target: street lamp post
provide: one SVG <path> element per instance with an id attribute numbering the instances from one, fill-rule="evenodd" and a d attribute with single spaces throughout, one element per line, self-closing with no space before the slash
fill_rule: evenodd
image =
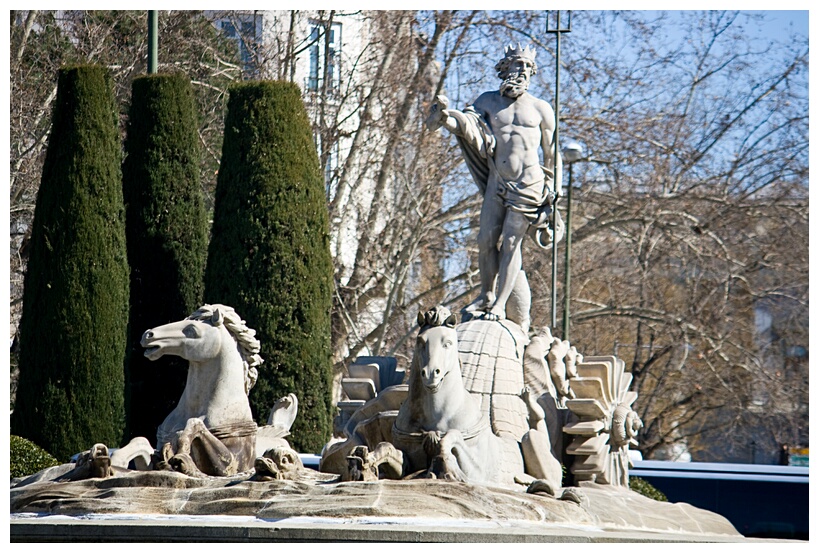
<path id="1" fill-rule="evenodd" d="M 158 58 L 158 27 L 157 10 L 148 10 L 148 74 L 157 74 Z"/>
<path id="2" fill-rule="evenodd" d="M 566 238 L 565 253 L 564 296 L 563 327 L 562 340 L 569 340 L 570 306 L 571 262 L 572 220 L 572 172 L 574 163 L 582 158 L 582 147 L 577 142 L 571 141 L 563 149 L 563 158 L 564 162 L 568 163 L 568 182 L 566 198 L 567 206 L 565 240 Z"/>

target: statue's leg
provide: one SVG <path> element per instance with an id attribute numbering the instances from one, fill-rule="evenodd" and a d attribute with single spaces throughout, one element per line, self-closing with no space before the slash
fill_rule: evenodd
<path id="1" fill-rule="evenodd" d="M 500 249 L 500 257 L 498 269 L 498 292 L 494 303 L 490 308 L 489 312 L 500 318 L 506 318 L 506 304 L 515 286 L 515 282 L 522 267 L 521 245 L 530 224 L 525 216 L 508 209 L 502 229 L 503 240 Z"/>
<path id="2" fill-rule="evenodd" d="M 169 442 L 165 442 L 156 450 L 152 456 L 151 463 L 155 470 L 174 470 L 169 461 L 174 457 L 173 445 Z"/>
<path id="3" fill-rule="evenodd" d="M 235 456 L 220 440 L 211 434 L 201 419 L 193 418 L 188 420 L 185 428 L 178 438 L 176 454 L 170 463 L 177 470 L 176 464 L 180 464 L 181 472 L 187 473 L 190 469 L 187 464 L 187 458 L 191 459 L 196 468 L 203 473 L 212 476 L 231 476 L 237 473 L 238 462 Z"/>
<path id="4" fill-rule="evenodd" d="M 553 338 L 552 344 L 546 357 L 550 372 L 551 378 L 559 395 L 564 396 L 569 396 L 570 385 L 567 372 L 566 357 L 570 350 L 570 343 L 566 340 L 561 340 L 558 338 Z"/>
<path id="5" fill-rule="evenodd" d="M 494 286 L 498 272 L 499 260 L 498 243 L 503 225 L 506 210 L 499 198 L 496 191 L 497 187 L 491 180 L 485 195 L 480 216 L 480 227 L 478 236 L 479 256 L 479 272 L 481 284 L 481 292 L 479 298 L 469 306 L 466 310 L 486 310 L 493 302 L 495 298 Z"/>
<path id="6" fill-rule="evenodd" d="M 523 389 L 520 395 L 528 409 L 528 422 L 531 429 L 521 439 L 521 449 L 526 473 L 536 478 L 533 489 L 542 490 L 554 495 L 561 485 L 562 481 L 562 468 L 560 462 L 554 456 L 548 427 L 545 420 L 546 412 L 528 388 Z"/>
<path id="7" fill-rule="evenodd" d="M 548 431 L 545 419 L 545 412 L 541 405 L 537 401 L 537 399 L 528 387 L 524 387 L 520 395 L 521 398 L 527 406 L 528 414 L 528 422 L 530 429 L 535 430 L 544 431 Z"/>
<path id="8" fill-rule="evenodd" d="M 144 437 L 135 437 L 125 446 L 116 450 L 111 456 L 111 465 L 123 468 L 128 468 L 132 460 L 137 470 L 151 470 L 151 460 L 154 450 L 149 441 Z"/>
<path id="9" fill-rule="evenodd" d="M 185 428 L 177 434 L 175 453 L 178 454 L 190 454 L 192 443 L 196 435 L 204 428 L 204 424 L 201 419 L 191 418 L 187 420 Z"/>

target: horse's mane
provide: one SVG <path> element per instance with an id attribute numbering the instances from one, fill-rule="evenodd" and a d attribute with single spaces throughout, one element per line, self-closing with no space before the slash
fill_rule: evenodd
<path id="1" fill-rule="evenodd" d="M 232 307 L 220 304 L 205 304 L 190 315 L 187 319 L 214 323 L 213 316 L 217 310 L 222 318 L 221 322 L 235 340 L 244 365 L 245 393 L 247 394 L 257 381 L 258 373 L 257 367 L 265 362 L 259 354 L 260 348 L 260 342 L 255 337 L 256 331 L 248 327 Z"/>
<path id="2" fill-rule="evenodd" d="M 457 317 L 453 316 L 447 307 L 440 305 L 434 307 L 425 313 L 418 312 L 418 323 L 421 330 L 427 327 L 431 327 L 446 326 L 450 328 L 454 328 L 457 322 Z"/>

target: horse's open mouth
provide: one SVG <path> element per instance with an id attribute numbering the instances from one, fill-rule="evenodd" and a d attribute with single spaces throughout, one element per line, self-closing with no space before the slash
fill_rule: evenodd
<path id="1" fill-rule="evenodd" d="M 159 346 L 154 346 L 146 349 L 144 353 L 144 356 L 150 359 L 157 353 L 159 352 L 160 348 Z"/>

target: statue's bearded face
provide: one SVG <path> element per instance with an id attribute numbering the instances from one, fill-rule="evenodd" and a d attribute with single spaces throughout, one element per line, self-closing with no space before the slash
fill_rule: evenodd
<path id="1" fill-rule="evenodd" d="M 500 93 L 504 96 L 512 98 L 516 98 L 522 95 L 528 89 L 533 69 L 532 64 L 525 60 L 520 58 L 516 58 L 509 61 L 506 71 L 501 74 L 502 82 L 500 86 Z"/>

